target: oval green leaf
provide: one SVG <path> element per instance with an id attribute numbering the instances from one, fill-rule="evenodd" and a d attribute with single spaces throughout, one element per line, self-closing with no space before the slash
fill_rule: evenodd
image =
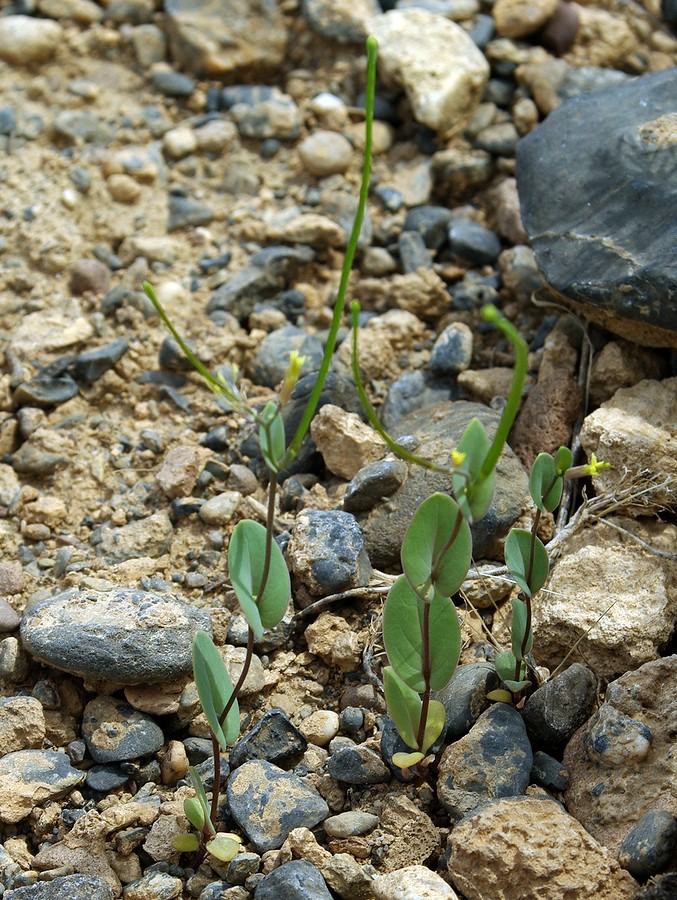
<path id="1" fill-rule="evenodd" d="M 273 540 L 270 546 L 270 561 L 267 579 L 262 594 L 261 589 L 264 574 L 266 551 L 266 528 L 254 520 L 242 520 L 235 526 L 228 549 L 228 564 L 230 579 L 243 612 L 257 640 L 261 639 L 264 627 L 271 628 L 277 625 L 286 612 L 291 594 L 290 577 L 284 557 L 277 543 Z"/>
<path id="2" fill-rule="evenodd" d="M 384 671 L 384 690 L 388 711 L 399 734 L 407 746 L 415 750 L 419 749 L 417 745 L 417 736 L 421 713 L 422 701 L 418 694 L 402 681 L 392 667 L 388 666 Z"/>
<path id="3" fill-rule="evenodd" d="M 420 749 L 424 754 L 432 747 L 441 735 L 444 730 L 446 722 L 446 713 L 444 705 L 439 701 L 435 700 L 431 700 L 429 704 L 426 723 L 424 732 L 423 745 Z"/>
<path id="4" fill-rule="evenodd" d="M 465 579 L 470 563 L 472 547 L 472 541 L 469 526 L 456 502 L 446 494 L 435 493 L 420 504 L 408 528 L 403 541 L 401 555 L 403 571 L 412 588 L 425 600 L 430 585 L 441 595 L 448 596 L 456 592 Z"/>
<path id="5" fill-rule="evenodd" d="M 200 801 L 196 798 L 191 797 L 184 800 L 183 806 L 185 815 L 190 823 L 197 831 L 201 832 L 205 823 L 205 816 Z"/>
<path id="6" fill-rule="evenodd" d="M 199 847 L 199 840 L 197 835 L 193 834 L 182 834 L 180 835 L 176 835 L 172 840 L 172 844 L 175 849 L 180 852 L 184 852 L 188 853 L 197 851 Z"/>
<path id="7" fill-rule="evenodd" d="M 528 609 L 527 605 L 523 600 L 516 599 L 512 601 L 512 626 L 511 630 L 512 650 L 515 659 L 524 659 L 527 654 L 531 651 L 533 644 L 533 633 L 530 626 L 528 635 L 527 635 Z M 522 649 L 525 643 L 525 635 L 526 637 L 526 646 Z"/>
<path id="8" fill-rule="evenodd" d="M 532 532 L 524 529 L 513 528 L 508 534 L 505 544 L 505 558 L 506 564 L 512 576 L 523 591 L 530 596 L 540 589 L 547 579 L 549 570 L 548 554 L 539 538 L 534 536 L 532 541 Z"/>
<path id="9" fill-rule="evenodd" d="M 558 505 L 561 499 L 563 484 L 563 477 L 558 474 L 554 458 L 549 453 L 539 453 L 532 467 L 529 484 L 530 494 L 536 506 L 543 512 L 552 512 Z"/>
<path id="10" fill-rule="evenodd" d="M 200 702 L 208 722 L 222 750 L 226 750 L 228 745 L 235 742 L 239 734 L 239 710 L 237 700 L 233 703 L 223 726 L 218 720 L 226 706 L 234 690 L 229 673 L 218 650 L 207 633 L 199 630 L 194 637 L 192 648 L 194 677 Z"/>
<path id="11" fill-rule="evenodd" d="M 498 654 L 495 659 L 495 667 L 498 675 L 502 682 L 513 679 L 515 675 L 517 665 L 517 661 L 511 650 L 505 650 Z"/>
<path id="12" fill-rule="evenodd" d="M 241 847 L 241 841 L 237 837 L 224 834 L 218 834 L 206 844 L 207 851 L 222 862 L 228 863 L 234 859 Z"/>
<path id="13" fill-rule="evenodd" d="M 555 468 L 558 475 L 564 475 L 568 469 L 572 466 L 573 460 L 573 452 L 567 447 L 562 445 L 555 454 L 554 459 Z"/>
<path id="14" fill-rule="evenodd" d="M 401 680 L 410 688 L 420 694 L 425 690 L 422 653 L 423 643 L 422 631 L 423 623 L 423 603 L 414 592 L 404 576 L 400 576 L 389 591 L 384 607 L 383 618 L 383 638 L 389 662 Z"/>
<path id="15" fill-rule="evenodd" d="M 430 668 L 430 686 L 432 690 L 442 690 L 449 682 L 458 664 L 462 642 L 459 618 L 455 606 L 449 598 L 436 593 L 430 605 L 429 628 Z"/>

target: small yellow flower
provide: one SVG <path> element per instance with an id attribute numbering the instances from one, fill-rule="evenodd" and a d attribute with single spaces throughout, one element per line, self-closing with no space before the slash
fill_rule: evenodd
<path id="1" fill-rule="evenodd" d="M 590 460 L 587 466 L 584 467 L 588 476 L 593 477 L 599 474 L 603 471 L 609 470 L 611 467 L 610 463 L 602 461 L 598 461 L 594 452 L 590 456 Z"/>
<path id="2" fill-rule="evenodd" d="M 451 454 L 452 464 L 456 467 L 460 467 L 466 459 L 466 453 L 454 449 Z"/>
<path id="3" fill-rule="evenodd" d="M 290 351 L 289 356 L 290 358 L 288 367 L 284 377 L 280 391 L 279 398 L 280 404 L 283 405 L 288 402 L 292 392 L 300 377 L 302 369 L 306 361 L 306 357 L 301 355 L 296 351 Z"/>

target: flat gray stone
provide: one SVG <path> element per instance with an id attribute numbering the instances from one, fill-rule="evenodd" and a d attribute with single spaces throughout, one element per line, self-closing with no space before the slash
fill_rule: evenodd
<path id="1" fill-rule="evenodd" d="M 27 749 L 8 753 L 0 759 L 0 822 L 16 823 L 27 817 L 35 806 L 39 806 L 49 800 L 56 800 L 64 796 L 84 781 L 87 774 L 72 767 L 69 757 L 64 753 L 48 750 Z"/>
<path id="2" fill-rule="evenodd" d="M 83 591 L 72 589 L 34 604 L 25 611 L 21 625 L 21 639 L 25 648 L 34 658 L 55 668 L 97 681 L 108 681 L 120 684 L 133 684 L 174 680 L 192 671 L 191 649 L 193 637 L 197 630 L 212 631 L 208 612 L 192 608 L 171 594 L 156 594 L 137 589 L 115 588 L 107 592 Z"/>
<path id="3" fill-rule="evenodd" d="M 637 78 L 610 88 L 589 92 L 561 105 L 538 127 L 518 144 L 516 172 L 523 222 L 544 275 L 555 289 L 580 305 L 584 315 L 642 344 L 677 347 L 677 258 L 674 251 L 677 228 L 677 184 L 673 176 L 677 165 L 677 67 Z"/>

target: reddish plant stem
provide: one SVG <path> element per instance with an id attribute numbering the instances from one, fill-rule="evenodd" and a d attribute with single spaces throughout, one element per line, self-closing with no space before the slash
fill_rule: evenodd
<path id="1" fill-rule="evenodd" d="M 430 700 L 430 676 L 431 672 L 429 630 L 430 624 L 430 604 L 426 602 L 424 606 L 423 626 L 422 633 L 423 643 L 422 647 L 423 655 L 423 673 L 425 685 L 425 689 L 422 698 L 422 704 L 417 739 L 418 748 L 421 752 L 425 752 L 423 745 L 424 739 Z"/>

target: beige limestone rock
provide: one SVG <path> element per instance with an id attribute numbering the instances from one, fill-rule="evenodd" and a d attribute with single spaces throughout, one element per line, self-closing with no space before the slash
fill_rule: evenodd
<path id="1" fill-rule="evenodd" d="M 404 274 L 396 274 L 389 278 L 362 279 L 355 287 L 355 296 L 368 308 L 379 308 L 383 306 L 389 306 L 405 310 L 422 319 L 428 320 L 437 318 L 449 310 L 450 300 L 446 284 L 433 269 L 420 268 L 415 272 Z"/>
<path id="2" fill-rule="evenodd" d="M 662 381 L 644 380 L 629 388 L 619 389 L 614 396 L 584 420 L 580 435 L 581 444 L 588 455 L 594 452 L 599 459 L 609 462 L 612 468 L 595 479 L 594 486 L 597 494 L 608 494 L 618 500 L 621 490 L 634 486 L 638 490 L 622 504 L 622 508 L 632 514 L 649 515 L 663 508 L 677 508 L 677 376 Z M 659 486 L 647 492 L 651 484 Z"/>
<path id="3" fill-rule="evenodd" d="M 376 900 L 458 900 L 458 896 L 442 877 L 425 866 L 415 865 L 396 870 L 375 880 L 373 884 L 373 895 Z"/>
<path id="4" fill-rule="evenodd" d="M 41 703 L 36 698 L 25 696 L 17 696 L 0 700 L 0 746 L 2 754 L 20 750 L 41 748 L 45 735 L 45 719 Z"/>
<path id="5" fill-rule="evenodd" d="M 504 37 L 515 38 L 524 37 L 537 31 L 544 26 L 553 14 L 558 4 L 558 0 L 497 0 L 492 9 L 492 13 L 498 34 Z"/>
<path id="6" fill-rule="evenodd" d="M 190 825 L 185 815 L 180 815 L 160 815 L 153 824 L 143 844 L 144 850 L 156 861 L 163 861 L 172 864 L 178 863 L 181 853 L 175 849 L 172 842 L 174 838 L 190 831 Z"/>
<path id="7" fill-rule="evenodd" d="M 168 498 L 186 497 L 191 495 L 206 460 L 211 455 L 209 451 L 199 446 L 186 444 L 174 447 L 165 454 L 160 468 L 155 477 L 159 487 Z"/>
<path id="8" fill-rule="evenodd" d="M 364 465 L 382 458 L 386 449 L 385 443 L 375 431 L 355 414 L 347 412 L 328 403 L 319 410 L 311 425 L 311 435 L 324 459 L 325 464 L 331 472 L 347 480 L 351 480 Z"/>
<path id="9" fill-rule="evenodd" d="M 661 809 L 677 816 L 677 756 L 674 751 L 674 736 L 677 731 L 677 654 L 648 662 L 639 668 L 628 672 L 608 686 L 604 704 L 646 726 L 652 731 L 649 752 L 640 764 L 630 762 L 616 766 L 601 764 L 590 758 L 584 746 L 585 736 L 594 723 L 588 722 L 576 733 L 567 746 L 563 761 L 570 775 L 570 784 L 565 794 L 567 808 L 585 827 L 595 839 L 615 853 L 629 832 L 650 809 Z"/>
<path id="10" fill-rule="evenodd" d="M 613 677 L 655 658 L 672 634 L 677 613 L 677 562 L 651 554 L 634 540 L 602 522 L 582 530 L 569 539 L 560 558 L 556 560 L 545 589 L 537 594 L 533 603 L 533 624 L 535 643 L 540 661 L 552 668 L 573 650 L 573 659 L 582 659 L 601 677 Z M 672 547 L 677 537 L 676 525 L 665 523 L 634 523 L 630 520 L 620 520 L 615 523 L 634 532 L 641 540 L 660 549 Z"/>
<path id="11" fill-rule="evenodd" d="M 408 866 L 423 864 L 432 854 L 441 849 L 441 839 L 439 831 L 430 818 L 419 806 L 400 792 L 387 795 L 381 816 L 381 824 L 373 836 L 383 855 L 382 869 L 386 874 Z"/>
<path id="12" fill-rule="evenodd" d="M 310 652 L 321 658 L 329 665 L 335 665 L 345 672 L 355 671 L 361 666 L 362 648 L 358 635 L 353 632 L 344 618 L 329 613 L 323 613 L 305 629 L 305 636 Z"/>
<path id="13" fill-rule="evenodd" d="M 577 900 L 632 900 L 637 889 L 636 882 L 587 832 L 584 828 L 555 801 L 533 797 L 505 798 L 487 805 L 462 821 L 453 829 L 449 839 L 451 850 L 449 869 L 454 885 L 470 900 Z"/>
<path id="14" fill-rule="evenodd" d="M 22 65 L 29 66 L 47 61 L 53 57 L 63 40 L 63 30 L 58 23 L 50 20 L 21 15 L 7 15 L 0 19 L 0 59 L 12 65 Z"/>
<path id="15" fill-rule="evenodd" d="M 244 697 L 260 693 L 265 685 L 265 674 L 261 660 L 257 655 L 253 654 L 247 676 L 240 690 L 240 695 Z M 225 645 L 218 648 L 221 655 L 228 669 L 233 684 L 237 683 L 243 668 L 246 655 L 246 648 Z"/>
<path id="16" fill-rule="evenodd" d="M 638 346 L 625 340 L 618 339 L 607 343 L 593 359 L 590 384 L 590 400 L 596 407 L 610 400 L 617 390 L 634 386 L 645 379 L 659 380 L 665 373 L 664 359 L 650 349 Z"/>
<path id="17" fill-rule="evenodd" d="M 602 9 L 576 5 L 580 21 L 574 46 L 562 57 L 571 66 L 596 66 L 610 68 L 621 68 L 638 48 L 637 38 L 625 18 Z"/>
<path id="18" fill-rule="evenodd" d="M 390 10 L 372 19 L 371 30 L 379 42 L 379 71 L 385 82 L 404 88 L 416 119 L 433 130 L 449 134 L 459 132 L 469 121 L 482 98 L 489 77 L 489 66 L 484 56 L 461 26 L 442 16 L 424 9 Z"/>
<path id="19" fill-rule="evenodd" d="M 414 345 L 423 337 L 425 330 L 423 323 L 413 314 L 404 310 L 391 310 L 369 320 L 364 328 L 360 329 L 359 342 L 360 367 L 363 377 L 377 379 L 391 376 L 398 377 L 402 373 L 401 353 L 413 350 Z M 352 338 L 350 334 L 342 343 L 337 352 L 339 362 L 349 369 L 351 365 L 351 348 Z"/>

